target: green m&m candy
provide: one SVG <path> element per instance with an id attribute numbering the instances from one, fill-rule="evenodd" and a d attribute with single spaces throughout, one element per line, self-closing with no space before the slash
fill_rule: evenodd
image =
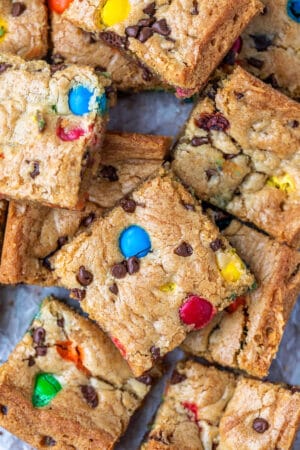
<path id="1" fill-rule="evenodd" d="M 41 373 L 36 376 L 34 390 L 32 397 L 32 403 L 34 407 L 43 407 L 49 404 L 62 388 L 61 384 L 59 382 L 52 374 L 46 373 Z"/>

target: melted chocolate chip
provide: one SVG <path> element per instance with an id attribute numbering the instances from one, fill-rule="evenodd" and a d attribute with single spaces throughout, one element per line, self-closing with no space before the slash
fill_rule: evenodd
<path id="1" fill-rule="evenodd" d="M 123 262 L 115 264 L 111 269 L 111 273 L 114 278 L 120 279 L 124 278 L 127 274 L 127 264 L 124 260 Z"/>
<path id="2" fill-rule="evenodd" d="M 140 267 L 140 262 L 138 258 L 134 256 L 132 257 L 130 257 L 127 262 L 127 269 L 129 274 L 131 275 L 139 271 Z"/>
<path id="3" fill-rule="evenodd" d="M 193 253 L 193 248 L 188 243 L 184 242 L 182 242 L 174 251 L 175 254 L 182 257 L 188 257 L 192 255 Z"/>
<path id="4" fill-rule="evenodd" d="M 155 2 L 153 2 L 151 3 L 143 9 L 143 12 L 148 15 L 151 16 L 153 16 L 156 10 L 156 6 Z"/>
<path id="5" fill-rule="evenodd" d="M 0 63 L 0 74 L 4 73 L 7 69 L 11 68 L 13 66 L 10 64 L 4 63 Z"/>
<path id="6" fill-rule="evenodd" d="M 168 25 L 166 19 L 162 19 L 157 21 L 152 25 L 152 30 L 158 34 L 162 35 L 163 36 L 168 36 L 171 34 L 171 30 Z"/>
<path id="7" fill-rule="evenodd" d="M 6 415 L 8 414 L 8 407 L 4 405 L 1 404 L 0 406 L 0 410 L 1 414 Z"/>
<path id="8" fill-rule="evenodd" d="M 11 11 L 11 15 L 14 17 L 18 17 L 22 15 L 26 9 L 26 5 L 22 2 L 14 2 L 12 5 Z"/>
<path id="9" fill-rule="evenodd" d="M 57 241 L 57 243 L 58 249 L 59 249 L 68 242 L 68 236 L 64 236 L 60 237 Z"/>
<path id="10" fill-rule="evenodd" d="M 252 426 L 254 430 L 258 433 L 262 433 L 261 434 L 268 430 L 269 426 L 269 424 L 265 419 L 261 418 L 258 418 L 254 419 Z"/>
<path id="11" fill-rule="evenodd" d="M 59 318 L 57 320 L 57 326 L 61 328 L 64 328 L 65 321 L 63 317 Z"/>
<path id="12" fill-rule="evenodd" d="M 215 177 L 218 173 L 218 171 L 214 169 L 207 169 L 208 170 L 205 170 L 206 175 L 208 182 L 214 175 Z"/>
<path id="13" fill-rule="evenodd" d="M 153 379 L 151 375 L 147 374 L 146 374 L 144 375 L 143 375 L 137 378 L 137 382 L 138 381 L 148 386 L 151 386 L 153 383 Z"/>
<path id="14" fill-rule="evenodd" d="M 267 78 L 264 79 L 264 82 L 271 85 L 273 88 L 277 89 L 279 86 L 278 82 L 275 75 L 274 74 L 270 74 Z"/>
<path id="15" fill-rule="evenodd" d="M 208 136 L 202 137 L 200 137 L 194 136 L 191 141 L 191 145 L 195 147 L 205 145 L 210 143 L 210 140 Z"/>
<path id="16" fill-rule="evenodd" d="M 86 296 L 86 291 L 81 289 L 75 288 L 71 290 L 71 297 L 79 301 L 82 301 Z"/>
<path id="17" fill-rule="evenodd" d="M 210 248 L 215 252 L 219 250 L 219 249 L 223 249 L 224 247 L 224 245 L 221 239 L 219 238 L 216 239 L 210 243 Z"/>
<path id="18" fill-rule="evenodd" d="M 136 38 L 138 36 L 139 30 L 139 26 L 135 25 L 136 26 L 128 26 L 125 30 L 126 35 L 129 37 Z"/>
<path id="19" fill-rule="evenodd" d="M 118 287 L 116 283 L 113 283 L 109 288 L 110 292 L 111 292 L 115 295 L 117 295 L 119 290 L 118 291 Z"/>
<path id="20" fill-rule="evenodd" d="M 138 35 L 138 40 L 142 43 L 146 42 L 153 34 L 154 32 L 152 28 L 149 27 L 145 27 L 141 29 Z"/>
<path id="21" fill-rule="evenodd" d="M 111 31 L 104 31 L 106 32 L 101 32 L 99 35 L 100 38 L 109 45 L 114 47 L 121 48 L 125 47 L 126 43 L 126 39 Z"/>
<path id="22" fill-rule="evenodd" d="M 56 442 L 52 437 L 48 436 L 44 436 L 41 442 L 41 445 L 49 447 L 57 445 L 56 444 Z"/>
<path id="23" fill-rule="evenodd" d="M 119 179 L 116 168 L 110 165 L 106 165 L 108 166 L 102 166 L 102 167 L 100 171 L 100 175 L 104 178 L 111 182 L 114 182 L 119 180 Z"/>
<path id="24" fill-rule="evenodd" d="M 222 131 L 225 132 L 230 126 L 230 124 L 228 120 L 221 113 L 217 112 L 218 113 L 204 113 L 200 114 L 199 118 L 195 119 L 195 123 L 200 129 L 204 129 L 206 131 L 214 130 L 218 131 Z"/>
<path id="25" fill-rule="evenodd" d="M 264 66 L 264 61 L 258 59 L 253 57 L 251 57 L 246 59 L 248 64 L 252 66 L 253 67 L 260 69 Z"/>
<path id="26" fill-rule="evenodd" d="M 92 223 L 96 218 L 96 216 L 94 212 L 91 212 L 88 216 L 84 217 L 81 222 L 80 225 L 86 227 L 90 226 Z"/>
<path id="27" fill-rule="evenodd" d="M 47 353 L 48 347 L 46 346 L 39 346 L 35 347 L 36 354 L 34 355 L 38 357 L 41 356 L 45 356 Z"/>
<path id="28" fill-rule="evenodd" d="M 35 161 L 33 163 L 33 168 L 32 172 L 29 173 L 30 177 L 33 179 L 34 179 L 40 174 L 39 167 L 39 162 Z"/>
<path id="29" fill-rule="evenodd" d="M 135 211 L 136 207 L 137 206 L 135 201 L 133 199 L 129 199 L 125 198 L 120 201 L 120 205 L 123 209 L 125 212 L 129 213 L 133 213 Z"/>
<path id="30" fill-rule="evenodd" d="M 170 380 L 170 384 L 173 385 L 178 384 L 182 382 L 187 379 L 186 375 L 182 374 L 181 374 L 176 370 L 174 370 L 172 376 Z"/>
<path id="31" fill-rule="evenodd" d="M 249 36 L 253 39 L 255 47 L 258 52 L 266 51 L 272 44 L 273 43 L 273 39 L 264 34 L 257 34 L 255 35 L 251 35 Z"/>
<path id="32" fill-rule="evenodd" d="M 191 12 L 191 15 L 198 15 L 199 13 L 198 6 L 198 2 L 197 0 L 193 0 L 192 8 L 190 12 Z"/>
<path id="33" fill-rule="evenodd" d="M 44 343 L 46 335 L 46 332 L 44 328 L 42 327 L 38 327 L 34 329 L 32 333 L 33 342 L 38 345 L 40 345 Z"/>
<path id="34" fill-rule="evenodd" d="M 189 204 L 182 202 L 183 207 L 187 210 L 190 211 L 195 211 L 195 206 L 191 204 Z"/>
<path id="35" fill-rule="evenodd" d="M 33 355 L 29 356 L 28 361 L 28 367 L 31 367 L 35 365 L 35 360 L 33 356 L 31 356 Z"/>
<path id="36" fill-rule="evenodd" d="M 160 350 L 160 348 L 154 346 L 153 345 L 150 349 L 151 354 L 154 362 L 155 362 L 161 359 Z"/>
<path id="37" fill-rule="evenodd" d="M 93 274 L 89 271 L 83 266 L 80 266 L 78 273 L 76 277 L 77 281 L 83 286 L 88 286 L 92 283 L 93 279 Z"/>
<path id="38" fill-rule="evenodd" d="M 81 391 L 83 396 L 88 404 L 91 408 L 95 408 L 97 407 L 99 402 L 98 395 L 95 389 L 90 385 L 82 385 L 81 387 Z"/>

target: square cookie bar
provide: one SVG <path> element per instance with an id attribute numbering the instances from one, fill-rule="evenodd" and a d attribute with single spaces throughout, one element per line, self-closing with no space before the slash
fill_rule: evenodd
<path id="1" fill-rule="evenodd" d="M 126 202 L 117 207 L 103 219 L 95 221 L 88 233 L 83 233 L 61 249 L 52 260 L 58 282 L 65 287 L 75 290 L 83 308 L 112 338 L 136 375 L 140 375 L 152 367 L 155 361 L 179 345 L 190 331 L 205 326 L 219 310 L 223 309 L 237 296 L 243 293 L 253 285 L 254 279 L 235 251 L 221 235 L 215 226 L 202 212 L 202 208 L 184 188 L 166 171 L 144 183 Z"/>
<path id="2" fill-rule="evenodd" d="M 278 88 L 284 91 L 288 95 L 300 101 L 300 55 L 299 51 L 300 45 L 300 4 L 298 0 L 263 0 L 265 7 L 262 15 L 257 15 L 242 34 L 241 51 L 237 56 L 237 60 L 249 71 L 263 80 L 272 84 L 274 88 Z"/>
<path id="3" fill-rule="evenodd" d="M 22 0 L 24 1 L 1 0 L 0 5 L 0 53 L 8 53 L 20 56 L 26 59 L 39 59 L 46 55 L 48 48 L 48 12 L 44 0 Z"/>
<path id="4" fill-rule="evenodd" d="M 162 88 L 162 82 L 146 68 L 134 61 L 127 58 L 117 49 L 107 45 L 103 41 L 99 41 L 93 33 L 86 32 L 73 25 L 59 14 L 53 13 L 51 19 L 51 32 L 53 47 L 53 51 L 52 58 L 55 63 L 70 63 L 88 65 L 95 67 L 99 72 L 108 72 L 118 90 L 127 91 L 136 91 Z"/>
<path id="5" fill-rule="evenodd" d="M 246 221 L 252 222 L 257 226 L 280 241 L 296 247 L 300 246 L 300 105 L 249 74 L 238 66 L 231 75 L 217 78 L 211 83 L 194 109 L 188 122 L 186 128 L 175 149 L 173 167 L 178 176 L 193 189 L 196 195 Z"/>
<path id="6" fill-rule="evenodd" d="M 194 332 L 189 335 L 183 345 L 184 350 L 195 355 L 204 357 L 223 366 L 227 366 L 245 371 L 254 376 L 261 378 L 267 376 L 272 362 L 276 355 L 291 311 L 296 301 L 300 286 L 300 253 L 233 219 L 222 233 L 235 248 L 254 274 L 259 287 L 254 291 L 242 297 L 238 297 L 227 309 L 215 317 L 209 325 L 198 332 Z M 222 212 L 214 212 L 215 222 L 226 226 L 230 221 Z"/>
<path id="7" fill-rule="evenodd" d="M 232 374 L 212 367 L 207 367 L 192 361 L 178 363 L 166 389 L 164 398 L 146 442 L 142 447 L 143 450 L 204 450 L 208 449 L 219 450 L 269 450 L 274 449 L 287 450 L 291 449 L 300 420 L 300 393 L 270 383 L 266 383 L 241 377 L 237 378 Z"/>
<path id="8" fill-rule="evenodd" d="M 54 71 L 43 61 L 26 62 L 20 58 L 0 54 L 1 71 L 0 76 L 0 122 L 1 126 L 0 145 L 0 196 L 20 200 L 37 201 L 48 205 L 73 209 L 78 208 L 82 195 L 80 191 L 82 179 L 86 171 L 89 175 L 97 170 L 100 159 L 100 152 L 107 116 L 107 100 L 105 89 L 110 86 L 110 80 L 106 77 L 97 75 L 91 67 L 66 66 Z"/>
<path id="9" fill-rule="evenodd" d="M 131 55 L 140 60 L 164 82 L 174 87 L 179 97 L 189 97 L 200 89 L 230 48 L 235 40 L 253 17 L 262 10 L 262 4 L 257 0 L 211 0 L 207 1 L 181 0 L 171 0 L 167 2 L 160 0 L 152 2 L 148 0 L 73 0 L 65 10 L 62 16 L 86 31 L 98 33 L 100 38 L 109 45 L 129 51 Z"/>
<path id="10" fill-rule="evenodd" d="M 87 191 L 87 202 L 82 211 L 74 211 L 52 208 L 36 204 L 12 201 L 9 204 L 8 216 L 0 268 L 0 282 L 7 284 L 13 284 L 22 282 L 30 284 L 53 285 L 55 281 L 49 260 L 49 257 L 81 231 L 87 229 L 95 219 L 103 214 L 106 209 L 114 206 L 119 200 L 125 196 L 143 180 L 149 176 L 160 167 L 167 153 L 171 141 L 168 137 L 110 132 L 108 132 L 105 136 L 101 155 L 102 163 L 96 176 L 91 179 Z"/>
<path id="11" fill-rule="evenodd" d="M 0 425 L 38 449 L 52 447 L 63 450 L 74 448 L 88 450 L 100 449 L 105 450 L 112 449 L 114 444 L 124 432 L 134 411 L 141 405 L 145 396 L 149 390 L 150 386 L 134 378 L 126 363 L 110 340 L 94 323 L 80 316 L 67 306 L 52 298 L 48 298 L 43 302 L 40 310 L 29 329 L 8 360 L 0 369 Z M 152 383 L 150 374 L 146 381 Z"/>

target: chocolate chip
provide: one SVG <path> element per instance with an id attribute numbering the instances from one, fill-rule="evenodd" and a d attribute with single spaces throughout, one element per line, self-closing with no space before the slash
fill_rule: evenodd
<path id="1" fill-rule="evenodd" d="M 155 2 L 153 2 L 151 3 L 143 9 L 143 12 L 148 15 L 151 16 L 153 16 L 156 10 L 156 6 Z"/>
<path id="2" fill-rule="evenodd" d="M 75 288 L 70 291 L 71 297 L 79 301 L 82 301 L 86 296 L 86 291 L 81 289 Z"/>
<path id="3" fill-rule="evenodd" d="M 236 56 L 236 52 L 233 50 L 229 50 L 229 51 L 225 57 L 224 56 L 223 63 L 229 65 L 233 65 L 235 64 Z"/>
<path id="4" fill-rule="evenodd" d="M 102 167 L 100 171 L 100 175 L 104 178 L 111 182 L 114 182 L 119 180 L 119 179 L 116 168 L 110 165 L 106 165 L 108 166 L 102 166 Z"/>
<path id="5" fill-rule="evenodd" d="M 118 35 L 118 34 L 111 31 L 104 31 L 106 32 L 101 32 L 99 35 L 100 38 L 109 45 L 114 47 L 121 48 L 125 47 L 126 45 L 126 38 L 124 38 Z"/>
<path id="6" fill-rule="evenodd" d="M 33 342 L 38 345 L 42 345 L 44 343 L 46 335 L 46 331 L 45 330 L 43 327 L 38 327 L 34 329 L 32 333 Z"/>
<path id="7" fill-rule="evenodd" d="M 81 222 L 80 225 L 86 227 L 90 226 L 94 220 L 95 220 L 96 216 L 94 212 L 91 212 L 88 216 L 84 217 Z"/>
<path id="8" fill-rule="evenodd" d="M 129 213 L 133 213 L 135 211 L 136 207 L 136 203 L 133 199 L 129 199 L 125 198 L 121 200 L 120 201 L 120 205 L 123 209 L 125 212 Z"/>
<path id="9" fill-rule="evenodd" d="M 152 25 L 152 30 L 157 33 L 163 36 L 168 36 L 171 34 L 171 30 L 168 25 L 166 19 L 162 19 L 157 21 Z"/>
<path id="10" fill-rule="evenodd" d="M 156 20 L 152 17 L 148 18 L 139 20 L 138 24 L 136 24 L 140 27 L 150 27 L 155 21 Z"/>
<path id="11" fill-rule="evenodd" d="M 48 436 L 44 436 L 41 442 L 41 445 L 49 447 L 57 445 L 56 444 L 56 442 L 52 437 Z"/>
<path id="12" fill-rule="evenodd" d="M 4 73 L 7 69 L 11 68 L 13 66 L 10 64 L 4 63 L 0 63 L 0 74 Z"/>
<path id="13" fill-rule="evenodd" d="M 57 323 L 58 327 L 63 328 L 64 328 L 65 321 L 63 317 L 57 319 Z"/>
<path id="14" fill-rule="evenodd" d="M 234 92 L 235 96 L 238 100 L 242 100 L 240 99 L 244 98 L 244 94 L 239 92 Z"/>
<path id="15" fill-rule="evenodd" d="M 48 347 L 46 346 L 37 346 L 39 347 L 35 347 L 36 355 L 34 356 L 45 356 L 47 353 Z"/>
<path id="16" fill-rule="evenodd" d="M 60 237 L 57 241 L 57 243 L 58 249 L 59 249 L 68 242 L 68 236 L 64 236 Z"/>
<path id="17" fill-rule="evenodd" d="M 293 120 L 289 122 L 289 124 L 291 127 L 292 128 L 298 128 L 299 126 L 299 121 L 297 120 Z"/>
<path id="18" fill-rule="evenodd" d="M 138 40 L 142 43 L 146 42 L 153 34 L 153 32 L 152 28 L 149 27 L 145 27 L 141 29 L 138 36 Z"/>
<path id="19" fill-rule="evenodd" d="M 152 357 L 154 361 L 155 362 L 161 359 L 160 350 L 160 348 L 153 346 L 150 349 L 150 351 L 152 355 Z"/>
<path id="20" fill-rule="evenodd" d="M 139 32 L 139 26 L 135 25 L 136 26 L 128 26 L 125 30 L 126 35 L 129 37 L 136 38 Z"/>
<path id="21" fill-rule="evenodd" d="M 189 204 L 182 202 L 183 207 L 187 210 L 191 211 L 195 211 L 195 206 L 191 204 Z"/>
<path id="22" fill-rule="evenodd" d="M 251 58 L 247 58 L 246 60 L 248 64 L 256 68 L 261 69 L 264 65 L 264 61 L 258 59 L 253 57 L 249 57 Z"/>
<path id="23" fill-rule="evenodd" d="M 127 264 L 124 260 L 124 262 L 115 264 L 111 269 L 111 273 L 114 278 L 120 279 L 124 278 L 127 274 Z"/>
<path id="24" fill-rule="evenodd" d="M 222 231 L 227 228 L 230 224 L 232 220 L 232 219 L 228 214 L 221 212 L 223 211 L 219 211 L 215 213 L 214 218 L 215 223 L 219 229 L 221 231 Z"/>
<path id="25" fill-rule="evenodd" d="M 35 360 L 33 356 L 31 356 L 33 355 L 29 356 L 28 361 L 28 367 L 31 367 L 35 365 Z"/>
<path id="26" fill-rule="evenodd" d="M 151 386 L 153 383 L 153 379 L 151 375 L 147 374 L 146 374 L 144 375 L 143 375 L 137 378 L 137 382 L 138 381 L 148 386 Z"/>
<path id="27" fill-rule="evenodd" d="M 271 85 L 273 88 L 277 89 L 279 86 L 278 82 L 275 75 L 274 74 L 270 74 L 267 78 L 264 79 L 264 82 Z"/>
<path id="28" fill-rule="evenodd" d="M 193 253 L 193 248 L 188 243 L 184 242 L 182 242 L 174 251 L 175 254 L 182 257 L 188 257 L 192 255 Z"/>
<path id="29" fill-rule="evenodd" d="M 191 12 L 191 15 L 198 15 L 199 13 L 198 6 L 198 2 L 197 0 L 193 0 L 192 8 L 190 12 Z"/>
<path id="30" fill-rule="evenodd" d="M 127 262 L 127 269 L 129 274 L 131 275 L 139 271 L 140 267 L 140 262 L 138 258 L 134 256 L 132 257 L 130 257 Z"/>
<path id="31" fill-rule="evenodd" d="M 195 147 L 198 146 L 200 146 L 211 143 L 209 137 L 200 137 L 194 136 L 191 141 L 191 145 Z"/>
<path id="32" fill-rule="evenodd" d="M 4 405 L 1 404 L 0 406 L 0 410 L 1 414 L 6 415 L 8 414 L 8 407 Z"/>
<path id="33" fill-rule="evenodd" d="M 95 408 L 97 407 L 99 402 L 98 397 L 98 395 L 95 389 L 90 385 L 83 385 L 80 387 L 83 396 L 88 404 L 91 408 Z"/>
<path id="34" fill-rule="evenodd" d="M 111 292 L 115 295 L 117 295 L 119 291 L 118 288 L 117 284 L 115 283 L 113 283 L 109 288 L 110 292 Z"/>
<path id="35" fill-rule="evenodd" d="M 78 273 L 76 277 L 77 281 L 83 286 L 88 286 L 92 283 L 93 279 L 93 274 L 89 271 L 83 266 L 80 266 Z"/>
<path id="36" fill-rule="evenodd" d="M 26 5 L 22 2 L 14 2 L 12 5 L 11 11 L 11 15 L 14 17 L 18 17 L 23 14 L 23 13 L 26 9 Z"/>
<path id="37" fill-rule="evenodd" d="M 223 154 L 223 158 L 226 160 L 230 160 L 235 158 L 237 155 L 235 154 Z"/>
<path id="38" fill-rule="evenodd" d="M 250 37 L 253 39 L 256 50 L 259 52 L 265 51 L 272 45 L 273 41 L 271 38 L 266 35 L 262 34 L 258 34 L 254 35 L 250 35 Z"/>
<path id="39" fill-rule="evenodd" d="M 208 181 L 210 181 L 210 180 L 212 177 L 217 175 L 218 173 L 218 171 L 214 169 L 207 169 L 206 171 L 205 169 L 206 176 Z"/>
<path id="40" fill-rule="evenodd" d="M 170 380 L 170 384 L 173 385 L 178 384 L 182 382 L 187 379 L 186 375 L 180 373 L 176 370 L 174 370 L 172 376 Z"/>
<path id="41" fill-rule="evenodd" d="M 32 172 L 29 173 L 30 177 L 33 179 L 34 179 L 40 174 L 39 167 L 39 162 L 35 161 L 33 163 L 33 168 Z"/>
<path id="42" fill-rule="evenodd" d="M 252 426 L 254 430 L 258 433 L 263 433 L 268 430 L 269 426 L 269 424 L 265 419 L 261 418 L 257 418 L 255 419 L 254 420 Z"/>
<path id="43" fill-rule="evenodd" d="M 195 119 L 195 123 L 200 129 L 204 129 L 206 131 L 214 130 L 218 131 L 222 131 L 225 132 L 230 126 L 230 124 L 228 120 L 221 113 L 217 112 L 218 113 L 204 113 L 200 114 L 199 118 Z"/>
<path id="44" fill-rule="evenodd" d="M 219 250 L 220 249 L 224 249 L 224 245 L 221 239 L 219 238 L 216 239 L 210 243 L 210 248 L 215 252 Z"/>

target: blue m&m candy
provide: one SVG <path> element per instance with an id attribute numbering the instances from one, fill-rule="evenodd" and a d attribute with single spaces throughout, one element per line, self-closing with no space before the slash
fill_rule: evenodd
<path id="1" fill-rule="evenodd" d="M 149 235 L 143 228 L 137 225 L 131 225 L 122 232 L 119 238 L 119 245 L 121 252 L 125 258 L 129 258 L 135 256 L 139 258 L 146 256 L 150 252 L 151 248 L 151 243 Z"/>
<path id="2" fill-rule="evenodd" d="M 79 85 L 72 88 L 69 93 L 69 107 L 73 114 L 81 116 L 89 112 L 90 111 L 89 106 L 90 101 L 93 95 L 93 92 L 86 87 L 82 85 Z"/>
<path id="3" fill-rule="evenodd" d="M 299 23 L 300 23 L 300 0 L 289 0 L 287 4 L 287 11 L 290 18 L 295 21 Z"/>

